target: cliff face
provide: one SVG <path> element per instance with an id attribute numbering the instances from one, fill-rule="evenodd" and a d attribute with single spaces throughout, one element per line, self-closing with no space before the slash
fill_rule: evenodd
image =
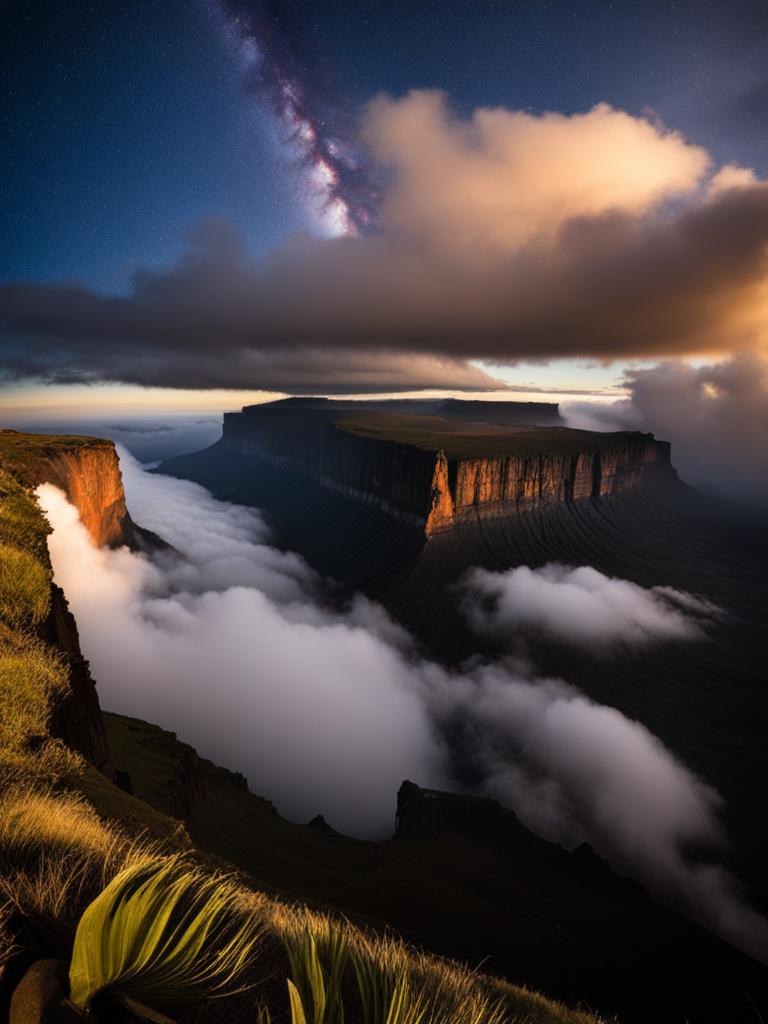
<path id="1" fill-rule="evenodd" d="M 650 470 L 671 473 L 669 444 L 635 431 L 603 434 L 561 428 L 454 423 L 435 417 L 361 417 L 337 423 L 329 412 L 276 406 L 252 407 L 244 414 L 225 414 L 222 448 L 303 473 L 323 485 L 377 505 L 391 513 L 414 521 L 429 536 L 468 519 L 515 515 L 532 509 L 590 499 L 596 500 L 643 486 Z"/>
<path id="2" fill-rule="evenodd" d="M 51 572 L 46 543 L 46 524 L 30 493 L 38 484 L 51 483 L 61 488 L 76 507 L 94 542 L 100 545 L 136 544 L 143 531 L 134 526 L 127 512 L 117 454 L 112 442 L 83 437 L 27 434 L 2 430 L 0 434 L 0 467 L 5 483 L 0 499 L 0 517 L 5 525 L 7 539 L 13 544 L 25 543 L 46 572 Z M 63 659 L 66 668 L 68 687 L 50 708 L 49 731 L 104 773 L 112 775 L 108 742 L 95 685 L 80 647 L 77 627 L 61 588 L 51 581 L 48 613 L 43 620 L 35 623 L 35 630 Z M 23 509 L 26 532 L 13 527 Z"/>
<path id="3" fill-rule="evenodd" d="M 448 460 L 442 452 L 438 454 L 434 470 L 430 509 L 425 526 L 427 535 L 449 528 L 459 520 L 514 514 L 537 508 L 586 499 L 599 499 L 636 488 L 643 484 L 649 466 L 671 470 L 668 443 L 656 441 L 651 434 L 622 434 L 604 451 Z"/>
<path id="4" fill-rule="evenodd" d="M 78 511 L 94 542 L 99 546 L 133 545 L 137 543 L 139 530 L 132 521 L 126 507 L 118 456 L 113 441 L 79 436 L 26 434 L 11 430 L 0 430 L 0 465 L 25 487 L 32 489 L 43 483 L 50 483 L 60 488 Z"/>
<path id="5" fill-rule="evenodd" d="M 126 507 L 118 456 L 113 445 L 101 444 L 96 448 L 71 451 L 61 451 L 46 457 L 39 466 L 37 483 L 47 482 L 59 487 L 78 510 L 82 521 L 96 545 L 115 547 L 135 543 L 135 529 Z"/>
<path id="6" fill-rule="evenodd" d="M 94 681 L 91 676 L 88 662 L 82 655 L 76 623 L 61 589 L 53 583 L 52 588 L 50 612 L 40 631 L 43 637 L 63 654 L 68 668 L 69 684 L 68 693 L 55 709 L 50 726 L 51 735 L 62 739 L 66 745 L 80 753 L 92 764 L 107 775 L 112 775 L 108 740 Z"/>

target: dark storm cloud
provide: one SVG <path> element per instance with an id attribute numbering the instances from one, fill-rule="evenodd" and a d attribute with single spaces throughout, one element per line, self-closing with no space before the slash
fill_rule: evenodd
<path id="1" fill-rule="evenodd" d="M 0 316 L 6 327 L 3 365 L 8 376 L 80 374 L 82 378 L 183 387 L 242 387 L 300 391 L 382 391 L 426 386 L 489 387 L 491 380 L 464 361 L 481 357 L 503 363 L 525 358 L 666 356 L 762 346 L 766 335 L 768 263 L 768 185 L 741 168 L 725 167 L 712 176 L 708 155 L 678 135 L 603 105 L 583 115 L 529 115 L 501 110 L 478 111 L 470 122 L 453 119 L 439 93 L 414 93 L 397 102 L 380 98 L 368 111 L 364 138 L 381 164 L 394 169 L 376 236 L 323 239 L 295 236 L 259 263 L 249 260 L 231 229 L 213 223 L 200 230 L 187 257 L 166 273 L 138 272 L 128 297 L 101 296 L 83 287 L 16 283 L 0 287 Z"/>

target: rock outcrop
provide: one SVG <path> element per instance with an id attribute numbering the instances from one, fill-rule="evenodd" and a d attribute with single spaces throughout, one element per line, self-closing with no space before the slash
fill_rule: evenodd
<path id="1" fill-rule="evenodd" d="M 511 844 L 534 855 L 539 862 L 546 862 L 601 895 L 641 905 L 649 901 L 646 892 L 638 883 L 614 872 L 606 860 L 597 855 L 587 842 L 570 851 L 538 836 L 525 827 L 514 812 L 492 798 L 427 789 L 405 779 L 397 793 L 396 835 L 397 839 L 416 839 L 453 833 Z"/>
<path id="2" fill-rule="evenodd" d="M 533 509 L 585 500 L 597 500 L 642 486 L 650 473 L 672 474 L 669 444 L 639 432 L 598 433 L 561 427 L 503 423 L 477 423 L 431 415 L 416 416 L 277 402 L 247 408 L 240 414 L 225 414 L 223 438 L 218 444 L 223 450 L 307 475 L 325 487 L 376 505 L 399 517 L 413 521 L 428 537 L 465 520 L 518 514 Z"/>
<path id="3" fill-rule="evenodd" d="M 82 448 L 71 452 L 62 451 L 42 462 L 39 483 L 47 482 L 58 486 L 77 509 L 83 523 L 97 546 L 117 547 L 126 544 L 131 546 L 135 545 L 135 528 L 126 507 L 125 498 L 117 453 L 113 444 L 101 442 L 92 448 Z"/>
<path id="4" fill-rule="evenodd" d="M 105 774 L 113 776 L 108 741 L 95 684 L 90 672 L 88 661 L 82 655 L 76 623 L 61 589 L 53 583 L 49 614 L 41 629 L 42 636 L 62 653 L 68 669 L 69 683 L 67 695 L 57 706 L 50 726 L 51 734 L 63 740 L 68 747 L 80 753 L 92 764 Z"/>
<path id="5" fill-rule="evenodd" d="M 82 521 L 97 546 L 136 546 L 138 530 L 127 511 L 118 457 L 113 441 L 79 436 L 25 434 L 10 430 L 0 430 L 0 463 L 27 487 L 34 488 L 43 483 L 50 483 L 60 488 L 78 511 Z"/>

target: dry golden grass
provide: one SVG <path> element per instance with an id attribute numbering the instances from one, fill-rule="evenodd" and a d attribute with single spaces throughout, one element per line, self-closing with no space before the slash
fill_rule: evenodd
<path id="1" fill-rule="evenodd" d="M 0 544 L 0 619 L 11 625 L 37 625 L 47 615 L 50 604 L 50 572 L 33 554 L 6 544 Z"/>
<path id="2" fill-rule="evenodd" d="M 130 865 L 157 855 L 157 848 L 140 839 L 132 839 L 120 828 L 103 822 L 92 807 L 81 797 L 73 793 L 59 793 L 22 784 L 0 793 L 0 903 L 24 920 L 27 931 L 57 942 L 62 951 L 68 951 L 77 921 L 87 905 L 119 871 Z"/>
<path id="3" fill-rule="evenodd" d="M 455 962 L 434 956 L 409 946 L 396 936 L 372 933 L 300 906 L 291 906 L 272 900 L 268 909 L 268 926 L 288 948 L 298 949 L 306 959 L 313 947 L 328 978 L 338 970 L 338 956 L 343 955 L 345 962 L 344 1004 L 343 1014 L 325 1011 L 328 1021 L 340 1019 L 368 1024 L 383 1024 L 387 1021 L 418 1019 L 419 1024 L 601 1024 L 597 1016 L 572 1010 L 525 989 L 471 970 Z M 293 976 L 292 980 L 300 993 L 307 988 L 303 978 Z M 309 965 L 305 964 L 301 974 L 310 975 Z M 304 997 L 304 1007 L 311 1006 L 312 999 Z M 263 1012 L 263 1020 L 271 1019 L 271 1013 Z"/>
<path id="4" fill-rule="evenodd" d="M 61 742 L 50 735 L 51 720 L 58 703 L 68 692 L 68 671 L 62 656 L 29 630 L 13 630 L 0 624 L 0 745 L 0 777 L 35 778 L 45 784 L 79 772 L 83 760 Z"/>

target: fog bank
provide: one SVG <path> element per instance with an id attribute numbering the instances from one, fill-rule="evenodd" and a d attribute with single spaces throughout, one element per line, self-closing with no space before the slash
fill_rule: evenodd
<path id="1" fill-rule="evenodd" d="M 502 572 L 474 569 L 467 574 L 462 582 L 464 608 L 475 631 L 502 635 L 513 635 L 516 629 L 524 629 L 590 650 L 601 652 L 608 646 L 644 646 L 666 640 L 696 639 L 703 636 L 702 623 L 721 613 L 716 605 L 702 598 L 668 587 L 645 588 L 626 580 L 609 577 L 591 567 L 572 567 L 551 563 L 537 570 L 522 566 Z"/>
<path id="2" fill-rule="evenodd" d="M 629 399 L 607 404 L 569 402 L 561 408 L 568 426 L 602 430 L 638 429 L 655 433 L 656 437 L 671 442 L 673 463 L 685 481 L 716 493 L 724 493 L 744 500 L 768 503 L 768 358 L 755 354 L 741 354 L 722 361 L 696 366 L 683 362 L 667 361 L 648 369 L 628 371 L 624 381 L 630 393 Z"/>
<path id="3" fill-rule="evenodd" d="M 613 709 L 597 705 L 562 680 L 537 678 L 534 670 L 507 659 L 451 671 L 416 656 L 408 637 L 382 610 L 361 597 L 341 611 L 326 605 L 322 584 L 301 557 L 272 548 L 267 527 L 257 511 L 218 501 L 197 484 L 147 473 L 121 453 L 128 503 L 135 520 L 164 536 L 179 552 L 150 559 L 127 550 L 94 549 L 75 511 L 56 488 L 44 484 L 37 492 L 55 530 L 48 540 L 56 577 L 68 596 L 105 708 L 157 722 L 191 743 L 205 756 L 247 775 L 251 790 L 271 798 L 285 816 L 302 822 L 322 812 L 335 827 L 358 836 L 383 837 L 392 833 L 396 790 L 404 777 L 429 787 L 454 788 L 446 736 L 458 735 L 482 782 L 479 788 L 516 810 L 531 828 L 570 847 L 586 838 L 618 868 L 638 878 L 660 896 L 755 955 L 768 956 L 768 926 L 743 904 L 737 881 L 721 869 L 689 860 L 691 849 L 717 850 L 725 841 L 719 819 L 722 800 L 641 725 Z M 668 636 L 654 616 L 643 622 L 645 644 Z M 590 580 L 593 569 L 567 570 Z M 532 573 L 533 585 L 552 581 Z"/>

